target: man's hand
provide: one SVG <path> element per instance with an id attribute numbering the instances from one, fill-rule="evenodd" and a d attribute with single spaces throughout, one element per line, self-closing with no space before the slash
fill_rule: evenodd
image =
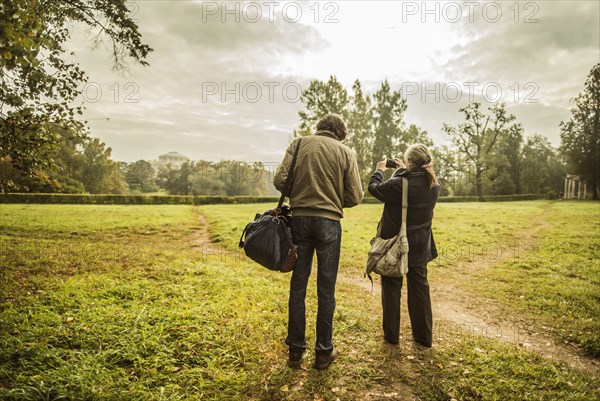
<path id="1" fill-rule="evenodd" d="M 401 159 L 394 159 L 395 163 L 396 161 L 397 168 L 406 168 L 406 167 Z"/>

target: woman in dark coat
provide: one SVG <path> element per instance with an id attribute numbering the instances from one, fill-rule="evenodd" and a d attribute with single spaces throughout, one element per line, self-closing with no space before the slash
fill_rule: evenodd
<path id="1" fill-rule="evenodd" d="M 368 187 L 369 193 L 379 200 L 385 203 L 383 213 L 377 229 L 377 235 L 384 239 L 392 238 L 399 233 L 402 220 L 402 177 L 408 177 L 407 233 L 409 244 L 408 271 L 407 276 L 408 307 L 414 340 L 425 347 L 432 347 L 432 314 L 429 287 L 427 276 L 427 263 L 438 256 L 431 228 L 433 213 L 440 189 L 432 164 L 432 154 L 425 145 L 416 144 L 409 147 L 404 155 L 405 164 L 399 159 L 395 160 L 398 168 L 389 180 L 384 181 L 385 161 L 380 162 L 376 165 L 377 170 L 371 176 Z M 398 344 L 400 331 L 400 299 L 403 277 L 382 277 L 383 332 L 387 343 Z"/>

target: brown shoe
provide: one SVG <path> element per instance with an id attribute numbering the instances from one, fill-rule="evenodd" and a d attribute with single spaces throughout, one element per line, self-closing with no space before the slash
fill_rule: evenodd
<path id="1" fill-rule="evenodd" d="M 331 353 L 327 354 L 317 354 L 315 361 L 315 368 L 319 370 L 324 370 L 328 368 L 330 364 L 334 361 L 337 356 L 337 350 L 334 348 Z"/>

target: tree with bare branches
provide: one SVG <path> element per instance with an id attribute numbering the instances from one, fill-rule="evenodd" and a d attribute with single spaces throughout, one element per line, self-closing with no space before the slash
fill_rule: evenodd
<path id="1" fill-rule="evenodd" d="M 521 125 L 515 122 L 516 117 L 508 113 L 504 103 L 496 103 L 489 107 L 487 116 L 480 109 L 481 103 L 473 102 L 458 111 L 464 113 L 466 121 L 455 127 L 447 124 L 443 124 L 443 131 L 447 133 L 454 145 L 470 164 L 475 184 L 477 195 L 481 201 L 483 197 L 483 175 L 491 166 L 490 159 L 501 135 L 514 130 L 522 131 Z"/>

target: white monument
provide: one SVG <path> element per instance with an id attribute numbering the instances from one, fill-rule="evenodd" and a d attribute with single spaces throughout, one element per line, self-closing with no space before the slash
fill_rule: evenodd
<path id="1" fill-rule="evenodd" d="M 169 163 L 173 168 L 178 169 L 180 168 L 182 164 L 190 160 L 187 156 L 182 155 L 177 152 L 173 151 L 159 156 L 157 160 L 148 161 L 156 171 L 161 167 L 166 167 Z"/>
<path id="2" fill-rule="evenodd" d="M 574 199 L 586 199 L 587 195 L 587 182 L 582 180 L 579 175 L 570 175 L 568 174 L 565 179 L 565 183 L 563 195 L 563 199 L 569 200 Z"/>

